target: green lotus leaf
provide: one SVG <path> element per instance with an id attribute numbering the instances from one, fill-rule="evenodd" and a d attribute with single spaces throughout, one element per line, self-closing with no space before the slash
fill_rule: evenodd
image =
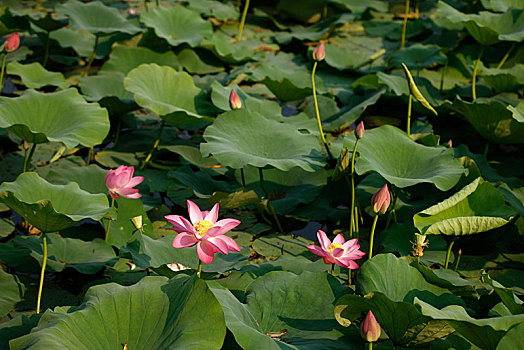
<path id="1" fill-rule="evenodd" d="M 424 146 L 415 142 L 402 131 L 392 126 L 388 125 L 369 130 L 359 142 L 358 151 L 360 156 L 355 165 L 356 171 L 359 175 L 374 171 L 378 173 L 389 182 L 401 188 L 415 185 L 421 183 L 431 183 L 441 190 L 446 191 L 452 188 L 459 180 L 464 171 L 458 160 L 454 159 L 452 150 L 447 150 L 440 148 Z M 355 139 L 354 134 L 345 137 L 343 146 L 353 150 Z"/>
<path id="2" fill-rule="evenodd" d="M 200 119 L 204 117 L 197 113 L 198 105 L 201 90 L 194 85 L 193 78 L 188 74 L 184 72 L 177 72 L 173 68 L 166 66 L 159 66 L 155 64 L 143 64 L 129 73 L 124 80 L 124 85 L 127 90 L 133 93 L 136 103 L 143 107 L 151 110 L 159 115 L 168 122 L 173 123 L 181 122 L 189 117 L 192 119 Z"/>
<path id="3" fill-rule="evenodd" d="M 163 66 L 169 66 L 173 68 L 178 68 L 178 60 L 174 53 L 170 51 L 159 53 L 143 47 L 138 47 L 116 46 L 113 49 L 107 61 L 103 65 L 100 70 L 100 73 L 115 72 L 119 72 L 125 75 L 135 68 L 146 63 L 154 63 Z"/>
<path id="4" fill-rule="evenodd" d="M 72 0 L 56 7 L 57 12 L 70 18 L 70 29 L 78 31 L 83 30 L 88 31 L 98 36 L 107 35 L 117 33 L 123 33 L 133 35 L 141 31 L 139 27 L 131 21 L 124 18 L 117 9 L 105 6 L 102 2 L 96 1 L 88 3 L 82 3 L 76 0 Z"/>
<path id="5" fill-rule="evenodd" d="M 131 349 L 219 349 L 223 343 L 226 331 L 223 312 L 219 303 L 202 279 L 182 275 L 169 280 L 164 277 L 145 277 L 135 285 L 126 287 L 111 283 L 90 288 L 86 294 L 84 303 L 77 308 L 47 310 L 31 333 L 10 342 L 11 349 L 43 348 L 48 349 L 68 348 L 83 349 L 98 349 L 102 350 L 121 349 L 125 343 Z"/>
<path id="6" fill-rule="evenodd" d="M 313 273 L 308 271 L 298 275 L 284 271 L 271 271 L 258 278 L 247 287 L 246 296 L 246 304 L 240 303 L 228 290 L 214 282 L 209 282 L 209 286 L 223 307 L 227 326 L 234 336 L 238 344 L 245 349 L 299 349 L 306 348 L 313 349 L 346 348 L 351 347 L 350 339 L 344 336 L 343 328 L 338 325 L 333 316 L 333 305 L 337 297 L 344 293 L 344 288 L 331 276 L 324 272 Z M 281 338 L 283 342 L 271 338 L 266 334 L 274 333 L 278 334 L 286 330 Z"/>
<path id="7" fill-rule="evenodd" d="M 104 74 L 93 76 L 87 76 L 80 79 L 79 82 L 84 97 L 89 101 L 96 101 L 113 112 L 118 113 L 125 113 L 134 110 L 138 108 L 133 98 L 133 94 L 128 91 L 124 88 L 124 74 L 117 72 Z"/>
<path id="8" fill-rule="evenodd" d="M 524 331 L 524 321 L 516 326 L 510 329 L 503 337 L 498 344 L 496 350 L 513 349 L 520 349 L 524 348 L 524 339 L 522 335 Z"/>
<path id="9" fill-rule="evenodd" d="M 89 147 L 102 143 L 109 131 L 109 120 L 107 110 L 102 108 L 97 103 L 87 103 L 75 88 L 71 88 L 50 94 L 40 93 L 33 90 L 29 90 L 18 98 L 3 98 L 0 107 L 0 127 L 7 128 L 19 137 L 31 143 L 43 143 L 51 141 L 62 142 L 67 148 L 72 149 L 79 144 Z"/>
<path id="10" fill-rule="evenodd" d="M 177 56 L 180 66 L 189 72 L 193 74 L 209 74 L 223 72 L 225 69 L 221 61 L 215 56 L 207 50 L 199 50 L 198 48 L 194 50 L 188 47 L 185 47 L 178 51 L 177 52 Z"/>
<path id="11" fill-rule="evenodd" d="M 486 284 L 490 285 L 495 291 L 501 300 L 504 305 L 512 315 L 524 314 L 524 306 L 522 301 L 517 297 L 512 289 L 504 287 L 504 286 L 490 277 L 488 273 L 482 271 L 482 281 Z"/>
<path id="12" fill-rule="evenodd" d="M 423 211 L 416 214 L 413 218 L 415 226 L 421 233 L 426 234 L 467 235 L 487 231 L 505 225 L 515 213 L 509 206 L 505 205 L 504 195 L 491 184 L 478 177 L 471 183 L 449 198 Z"/>
<path id="13" fill-rule="evenodd" d="M 249 60 L 255 60 L 264 56 L 265 54 L 264 50 L 258 48 L 271 48 L 275 51 L 278 50 L 278 46 L 274 45 L 269 45 L 255 38 L 244 40 L 238 42 L 231 37 L 220 32 L 212 34 L 214 35 L 207 40 L 202 41 L 201 46 L 210 49 L 218 57 L 223 61 L 231 64 L 234 63 L 240 63 Z"/>
<path id="14" fill-rule="evenodd" d="M 370 0 L 363 2 L 359 0 L 328 0 L 328 2 L 332 4 L 339 5 L 352 12 L 357 13 L 361 13 L 365 12 L 367 8 L 375 10 L 379 12 L 388 12 L 388 5 L 381 1 L 375 0 Z"/>
<path id="15" fill-rule="evenodd" d="M 483 319 L 475 319 L 470 316 L 462 306 L 456 305 L 450 305 L 443 308 L 439 309 L 415 297 L 415 304 L 420 307 L 422 314 L 432 317 L 433 319 L 444 320 L 458 332 L 462 336 L 480 348 L 488 350 L 492 349 L 496 349 L 498 344 L 507 332 L 515 326 L 524 322 L 524 315 L 518 315 L 499 317 L 494 317 Z"/>
<path id="16" fill-rule="evenodd" d="M 43 29 L 47 31 L 53 31 L 63 27 L 68 24 L 68 19 L 65 17 L 55 12 L 49 12 L 38 10 L 32 7 L 24 7 L 23 5 L 19 7 L 14 6 L 11 5 L 9 9 L 10 13 L 17 17 L 24 17 L 32 23 L 38 27 Z"/>
<path id="17" fill-rule="evenodd" d="M 486 9 L 488 9 L 497 12 L 505 12 L 512 8 L 513 8 L 517 9 L 522 7 L 522 2 L 519 0 L 481 0 L 482 6 Z"/>
<path id="18" fill-rule="evenodd" d="M 7 273 L 0 267 L 0 289 L 2 292 L 0 295 L 0 317 L 4 316 L 8 313 L 14 308 L 16 303 L 20 302 L 23 298 L 25 293 L 25 286 L 21 283 L 16 275 L 12 275 Z"/>
<path id="19" fill-rule="evenodd" d="M 242 103 L 242 106 L 252 112 L 257 112 L 267 117 L 273 116 L 277 119 L 282 116 L 282 108 L 278 103 L 272 100 L 256 98 L 244 92 L 236 85 L 223 86 L 215 80 L 211 85 L 212 92 L 211 93 L 211 98 L 214 105 L 218 108 L 224 111 L 231 111 L 229 100 L 231 92 L 234 88 Z"/>
<path id="20" fill-rule="evenodd" d="M 240 109 L 224 113 L 215 120 L 214 124 L 206 128 L 204 135 L 205 143 L 201 143 L 201 151 L 204 156 L 211 154 L 223 165 L 238 169 L 250 165 L 261 168 L 268 166 L 272 166 L 281 170 L 286 171 L 294 167 L 299 167 L 307 171 L 313 172 L 323 165 L 319 144 L 315 136 L 299 132 L 294 126 L 269 119 L 255 112 L 251 112 L 245 109 Z"/>
<path id="21" fill-rule="evenodd" d="M 32 328 L 36 326 L 42 314 L 33 314 L 29 316 L 23 314 L 17 316 L 10 320 L 0 324 L 0 348 L 5 349 L 9 349 L 9 341 L 11 340 L 27 334 L 31 331 Z"/>
<path id="22" fill-rule="evenodd" d="M 459 113 L 463 115 L 472 125 L 479 134 L 490 141 L 500 143 L 524 143 L 524 122 L 519 118 L 517 113 L 515 118 L 512 112 L 521 109 L 518 105 L 515 107 L 508 106 L 504 103 L 498 100 L 486 98 L 479 98 L 472 102 L 467 102 L 458 98 L 453 105 Z"/>
<path id="23" fill-rule="evenodd" d="M 174 6 L 170 7 L 159 7 L 152 11 L 141 14 L 141 19 L 146 26 L 154 29 L 156 35 L 161 38 L 165 39 L 171 46 L 177 46 L 183 43 L 187 43 L 192 47 L 198 46 L 204 37 L 210 37 L 212 34 L 212 23 L 201 18 L 198 13 L 182 6 Z"/>
<path id="24" fill-rule="evenodd" d="M 54 233 L 46 234 L 48 254 L 46 269 L 49 271 L 61 272 L 66 268 L 73 268 L 83 274 L 94 274 L 101 270 L 105 265 L 112 265 L 118 260 L 112 247 L 102 240 L 98 238 L 88 242 L 78 239 L 66 238 Z M 20 259 L 22 255 L 29 256 L 36 260 L 41 266 L 43 259 L 43 242 L 42 237 L 32 236 L 19 236 L 8 242 L 10 249 L 17 251 Z M 15 262 L 7 260 L 11 266 L 17 267 L 18 266 Z"/>
<path id="25" fill-rule="evenodd" d="M 300 236 L 292 237 L 288 235 L 284 235 L 272 234 L 274 235 L 263 236 L 255 240 L 252 245 L 252 248 L 259 254 L 266 257 L 277 256 L 288 254 L 295 256 L 303 255 L 309 257 L 313 256 L 306 247 L 308 245 L 313 245 L 313 242 Z"/>
<path id="26" fill-rule="evenodd" d="M 221 21 L 224 21 L 228 19 L 237 19 L 239 16 L 239 8 L 230 3 L 223 3 L 215 1 L 209 0 L 193 0 L 188 3 L 189 8 L 200 13 L 206 17 L 213 17 Z"/>
<path id="27" fill-rule="evenodd" d="M 497 92 L 514 91 L 518 90 L 524 83 L 524 64 L 516 64 L 510 68 L 506 69 L 489 68 L 483 67 L 479 70 L 479 74 L 486 83 Z"/>
<path id="28" fill-rule="evenodd" d="M 9 236 L 15 229 L 15 223 L 8 219 L 4 218 L 0 218 L 0 238 L 3 238 Z"/>
<path id="29" fill-rule="evenodd" d="M 521 101 L 520 103 L 515 106 L 508 105 L 507 108 L 507 109 L 513 113 L 513 119 L 517 120 L 520 123 L 524 123 L 524 101 Z"/>
<path id="30" fill-rule="evenodd" d="M 41 178 L 35 172 L 22 173 L 14 182 L 5 182 L 0 185 L 0 200 L 14 210 L 31 224 L 44 232 L 52 232 L 62 230 L 72 226 L 84 219 L 100 220 L 109 210 L 107 196 L 102 194 L 91 194 L 83 190 L 75 183 L 70 183 L 66 185 L 54 185 Z"/>
<path id="31" fill-rule="evenodd" d="M 350 69 L 357 69 L 372 62 L 375 65 L 379 66 L 384 65 L 384 61 L 380 58 L 385 54 L 385 50 L 383 46 L 383 39 L 366 36 L 352 36 L 348 37 L 343 37 L 335 38 L 328 43 L 325 47 L 326 56 L 324 57 L 327 64 L 339 70 Z"/>
<path id="32" fill-rule="evenodd" d="M 23 84 L 27 87 L 33 89 L 38 89 L 47 86 L 56 86 L 61 89 L 65 89 L 71 85 L 65 79 L 62 73 L 49 71 L 43 68 L 41 64 L 37 62 L 25 65 L 15 61 L 13 61 L 7 65 L 7 73 L 10 74 L 20 76 Z"/>
<path id="33" fill-rule="evenodd" d="M 446 63 L 447 57 L 442 53 L 442 49 L 437 45 L 414 44 L 406 48 L 403 48 L 393 53 L 389 58 L 389 65 L 400 69 L 402 62 L 411 70 L 420 70 L 428 66 Z"/>

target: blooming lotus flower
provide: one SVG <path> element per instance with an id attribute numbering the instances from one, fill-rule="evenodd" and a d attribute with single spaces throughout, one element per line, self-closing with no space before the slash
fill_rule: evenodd
<path id="1" fill-rule="evenodd" d="M 357 139 L 361 139 L 364 135 L 365 131 L 365 128 L 363 122 L 361 121 L 357 126 L 354 132 Z"/>
<path id="2" fill-rule="evenodd" d="M 360 330 L 361 337 L 368 342 L 374 342 L 378 340 L 380 336 L 381 332 L 381 328 L 371 310 L 369 310 L 363 322 L 361 323 Z"/>
<path id="3" fill-rule="evenodd" d="M 174 225 L 173 229 L 178 233 L 173 242 L 173 247 L 178 248 L 190 247 L 196 244 L 198 257 L 203 262 L 208 264 L 213 261 L 215 252 L 219 252 L 226 255 L 231 251 L 241 252 L 241 250 L 233 239 L 223 235 L 240 224 L 240 221 L 235 219 L 224 219 L 217 221 L 219 208 L 218 202 L 211 210 L 202 212 L 194 202 L 187 200 L 190 221 L 179 215 L 171 215 L 165 216 L 165 219 Z"/>
<path id="4" fill-rule="evenodd" d="M 240 98 L 234 89 L 232 90 L 231 91 L 229 99 L 230 107 L 230 108 L 234 110 L 235 109 L 239 109 L 242 107 L 242 103 Z"/>
<path id="5" fill-rule="evenodd" d="M 321 256 L 326 264 L 334 264 L 351 269 L 357 269 L 358 265 L 352 260 L 357 260 L 366 254 L 359 250 L 360 246 L 357 239 L 353 239 L 346 242 L 344 238 L 341 234 L 338 234 L 332 242 L 329 239 L 324 231 L 319 230 L 316 235 L 321 246 L 311 245 L 306 247 L 314 254 Z"/>
<path id="6" fill-rule="evenodd" d="M 144 177 L 140 176 L 133 177 L 134 170 L 134 166 L 128 167 L 123 165 L 114 170 L 109 170 L 105 177 L 105 183 L 109 190 L 109 193 L 112 198 L 118 199 L 120 195 L 126 198 L 136 199 L 141 197 L 141 194 L 138 193 L 139 189 L 134 189 L 133 187 L 141 183 L 144 179 Z"/>
<path id="7" fill-rule="evenodd" d="M 391 199 L 387 184 L 385 184 L 378 192 L 373 195 L 371 202 L 373 209 L 374 213 L 377 214 L 385 214 L 390 204 L 391 200 Z"/>
<path id="8" fill-rule="evenodd" d="M 9 35 L 6 40 L 4 46 L 4 48 L 7 53 L 12 52 L 18 49 L 20 42 L 18 33 L 14 33 L 10 35 Z"/>
<path id="9" fill-rule="evenodd" d="M 325 45 L 322 41 L 315 49 L 313 52 L 312 56 L 315 61 L 319 62 L 325 59 Z"/>

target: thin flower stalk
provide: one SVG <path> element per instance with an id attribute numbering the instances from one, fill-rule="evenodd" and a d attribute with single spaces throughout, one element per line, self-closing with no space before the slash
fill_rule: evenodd
<path id="1" fill-rule="evenodd" d="M 407 22 L 408 17 L 410 8 L 410 1 L 408 0 L 406 0 L 405 7 L 405 11 L 404 16 L 402 29 L 401 40 L 400 48 L 403 48 L 405 45 L 405 38 L 406 34 Z"/>
<path id="2" fill-rule="evenodd" d="M 477 97 L 476 96 L 476 80 L 477 76 L 478 68 L 482 55 L 483 55 L 484 48 L 483 46 L 476 61 L 475 62 L 473 71 L 472 82 L 472 93 L 473 101 L 475 101 Z"/>
<path id="3" fill-rule="evenodd" d="M 242 36 L 246 18 L 247 17 L 247 13 L 249 8 L 250 0 L 246 0 L 244 8 L 239 26 L 237 37 L 238 42 L 239 41 L 242 40 Z"/>
<path id="4" fill-rule="evenodd" d="M 162 133 L 165 125 L 165 121 L 163 120 L 162 120 L 158 133 L 157 137 L 152 147 L 141 166 L 140 165 L 140 170 L 143 170 L 149 162 L 154 152 L 157 148 L 161 139 Z"/>
<path id="5" fill-rule="evenodd" d="M 270 200 L 269 192 L 268 191 L 265 185 L 263 174 L 263 169 L 258 167 L 259 173 L 260 184 L 263 191 L 267 200 L 267 203 L 268 209 L 273 217 L 277 226 L 278 230 L 283 233 L 284 232 L 275 210 Z"/>
<path id="6" fill-rule="evenodd" d="M 44 280 L 44 277 L 46 266 L 48 252 L 47 251 L 47 243 L 45 233 L 42 233 L 43 243 L 43 258 L 41 270 L 37 300 L 37 304 L 36 311 L 37 314 L 40 313 L 41 305 L 41 299 Z"/>
<path id="7" fill-rule="evenodd" d="M 93 51 L 89 59 L 88 63 L 85 68 L 81 75 L 81 77 L 83 77 L 87 75 L 96 56 L 96 52 L 98 47 L 99 39 L 99 35 L 95 35 L 95 43 L 93 49 Z"/>
<path id="8" fill-rule="evenodd" d="M 448 247 L 446 257 L 444 269 L 448 269 L 449 262 L 452 249 L 453 246 L 455 242 L 456 238 L 457 237 L 453 237 L 453 238 Z"/>

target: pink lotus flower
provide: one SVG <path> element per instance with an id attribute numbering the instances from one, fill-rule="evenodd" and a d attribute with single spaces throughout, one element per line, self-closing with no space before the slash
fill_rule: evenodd
<path id="1" fill-rule="evenodd" d="M 366 254 L 359 250 L 360 246 L 357 239 L 353 239 L 346 242 L 344 238 L 341 234 L 338 234 L 332 242 L 329 239 L 324 231 L 319 230 L 316 235 L 321 246 L 311 245 L 306 247 L 314 254 L 321 256 L 326 264 L 334 264 L 351 269 L 357 269 L 358 265 L 352 260 L 358 260 Z"/>
<path id="2" fill-rule="evenodd" d="M 354 132 L 357 139 L 361 139 L 364 135 L 365 131 L 365 128 L 363 122 L 361 121 L 357 126 Z"/>
<path id="3" fill-rule="evenodd" d="M 240 221 L 235 219 L 224 219 L 217 221 L 219 208 L 218 202 L 211 210 L 202 212 L 194 202 L 187 200 L 190 221 L 178 215 L 171 215 L 165 216 L 165 219 L 174 225 L 173 229 L 178 233 L 173 242 L 173 247 L 178 248 L 190 247 L 197 244 L 197 253 L 200 260 L 208 265 L 213 261 L 215 252 L 219 252 L 226 255 L 231 251 L 241 252 L 241 250 L 233 239 L 223 235 L 240 224 Z"/>
<path id="4" fill-rule="evenodd" d="M 123 165 L 114 170 L 109 170 L 105 177 L 105 183 L 109 190 L 109 193 L 112 198 L 118 199 L 120 195 L 125 198 L 129 198 L 133 199 L 140 198 L 141 194 L 138 193 L 139 189 L 134 189 L 133 187 L 141 183 L 144 179 L 144 177 L 140 176 L 133 177 L 134 170 L 134 166 L 128 167 Z"/>
<path id="5" fill-rule="evenodd" d="M 391 200 L 391 199 L 387 184 L 385 184 L 378 192 L 373 195 L 371 202 L 373 209 L 374 213 L 379 214 L 385 214 L 390 204 Z"/>
<path id="6" fill-rule="evenodd" d="M 371 310 L 369 310 L 363 322 L 361 323 L 360 330 L 361 337 L 368 342 L 374 342 L 378 340 L 380 336 L 381 332 L 381 328 Z"/>
<path id="7" fill-rule="evenodd" d="M 12 52 L 18 49 L 20 42 L 18 33 L 14 33 L 10 35 L 9 35 L 6 40 L 4 46 L 4 48 L 7 53 Z"/>
<path id="8" fill-rule="evenodd" d="M 312 56 L 315 61 L 319 62 L 325 59 L 325 45 L 322 41 L 315 49 L 313 52 Z"/>
<path id="9" fill-rule="evenodd" d="M 229 101 L 231 110 L 232 109 L 239 109 L 242 107 L 242 103 L 240 98 L 233 88 L 230 94 Z"/>

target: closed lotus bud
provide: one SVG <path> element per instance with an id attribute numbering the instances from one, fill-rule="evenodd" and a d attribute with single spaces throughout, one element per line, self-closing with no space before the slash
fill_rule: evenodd
<path id="1" fill-rule="evenodd" d="M 23 146 L 24 150 L 28 150 L 29 148 L 29 144 L 28 142 L 24 140 L 23 142 Z"/>
<path id="2" fill-rule="evenodd" d="M 452 140 L 450 139 L 447 144 L 447 148 L 452 148 L 453 147 Z"/>
<path id="3" fill-rule="evenodd" d="M 361 337 L 368 342 L 374 342 L 378 340 L 381 334 L 381 328 L 371 310 L 367 314 L 363 322 L 361 323 L 360 330 Z"/>
<path id="4" fill-rule="evenodd" d="M 357 126 L 354 132 L 357 139 L 361 139 L 364 135 L 365 131 L 365 128 L 363 122 L 361 121 Z"/>
<path id="5" fill-rule="evenodd" d="M 236 109 L 240 109 L 242 107 L 242 103 L 240 98 L 233 88 L 233 90 L 232 90 L 229 98 L 230 108 L 234 110 Z"/>
<path id="6" fill-rule="evenodd" d="M 9 35 L 6 40 L 4 46 L 5 51 L 9 53 L 10 52 L 12 52 L 18 49 L 20 42 L 18 33 L 14 33 L 10 35 Z"/>
<path id="7" fill-rule="evenodd" d="M 391 199 L 387 184 L 385 184 L 378 192 L 373 195 L 371 202 L 374 213 L 379 214 L 385 214 L 390 204 L 391 200 Z"/>
<path id="8" fill-rule="evenodd" d="M 322 41 L 315 49 L 313 52 L 312 56 L 315 61 L 319 62 L 325 59 L 325 45 Z"/>

